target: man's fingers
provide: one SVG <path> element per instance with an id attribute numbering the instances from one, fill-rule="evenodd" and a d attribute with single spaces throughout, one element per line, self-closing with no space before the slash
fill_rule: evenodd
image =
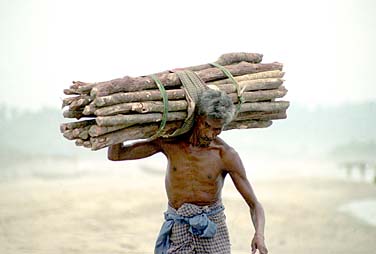
<path id="1" fill-rule="evenodd" d="M 255 254 L 257 249 L 256 248 L 256 244 L 253 242 L 252 241 L 251 248 L 252 254 Z"/>
<path id="2" fill-rule="evenodd" d="M 259 249 L 260 253 L 261 254 L 267 254 L 268 252 L 267 248 L 264 246 L 263 246 Z"/>

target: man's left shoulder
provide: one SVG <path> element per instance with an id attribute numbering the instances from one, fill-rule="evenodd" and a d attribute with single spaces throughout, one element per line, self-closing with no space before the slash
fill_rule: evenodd
<path id="1" fill-rule="evenodd" d="M 224 155 L 229 156 L 233 156 L 237 154 L 234 148 L 233 148 L 229 145 L 223 140 L 221 138 L 217 137 L 215 141 L 215 145 L 219 147 Z"/>

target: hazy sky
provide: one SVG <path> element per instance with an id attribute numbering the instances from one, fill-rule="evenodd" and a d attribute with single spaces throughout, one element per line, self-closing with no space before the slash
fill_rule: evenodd
<path id="1" fill-rule="evenodd" d="M 288 100 L 309 106 L 335 104 L 351 101 L 376 100 L 376 86 L 373 61 L 376 57 L 376 2 L 368 0 L 330 1 L 319 0 L 313 1 L 250 1 L 151 1 L 140 0 L 136 1 L 50 0 L 0 0 L 0 102 L 27 108 L 36 109 L 42 106 L 60 106 L 64 88 L 68 88 L 72 80 L 92 82 L 109 80 L 127 75 L 136 76 L 164 70 L 215 61 L 221 53 L 241 51 L 264 53 L 264 62 L 284 62 L 285 85 L 289 91 Z"/>

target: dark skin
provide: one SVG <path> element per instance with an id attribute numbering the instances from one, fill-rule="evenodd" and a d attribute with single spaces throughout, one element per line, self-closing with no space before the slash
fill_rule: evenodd
<path id="1" fill-rule="evenodd" d="M 198 205 L 210 205 L 221 199 L 221 193 L 226 175 L 230 175 L 235 186 L 250 208 L 250 214 L 255 230 L 255 234 L 251 243 L 251 250 L 254 254 L 258 249 L 260 254 L 266 254 L 268 253 L 264 240 L 264 232 L 265 220 L 264 211 L 261 205 L 258 201 L 250 183 L 247 178 L 245 169 L 237 152 L 218 137 L 222 130 L 225 122 L 221 119 L 214 119 L 203 116 L 198 116 L 192 131 L 187 135 L 173 139 L 158 139 L 151 141 L 140 142 L 127 146 L 120 144 L 110 146 L 108 152 L 108 158 L 115 161 L 139 159 L 144 158 L 161 152 L 168 158 L 168 164 L 165 183 L 169 203 L 173 208 L 178 208 L 184 203 L 190 203 Z"/>

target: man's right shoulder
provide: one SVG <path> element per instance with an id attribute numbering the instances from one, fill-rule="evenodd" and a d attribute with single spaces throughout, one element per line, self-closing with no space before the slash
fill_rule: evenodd
<path id="1" fill-rule="evenodd" d="M 155 140 L 162 150 L 167 149 L 181 145 L 182 141 L 183 142 L 181 138 L 175 137 L 171 137 L 173 138 L 159 138 Z"/>

